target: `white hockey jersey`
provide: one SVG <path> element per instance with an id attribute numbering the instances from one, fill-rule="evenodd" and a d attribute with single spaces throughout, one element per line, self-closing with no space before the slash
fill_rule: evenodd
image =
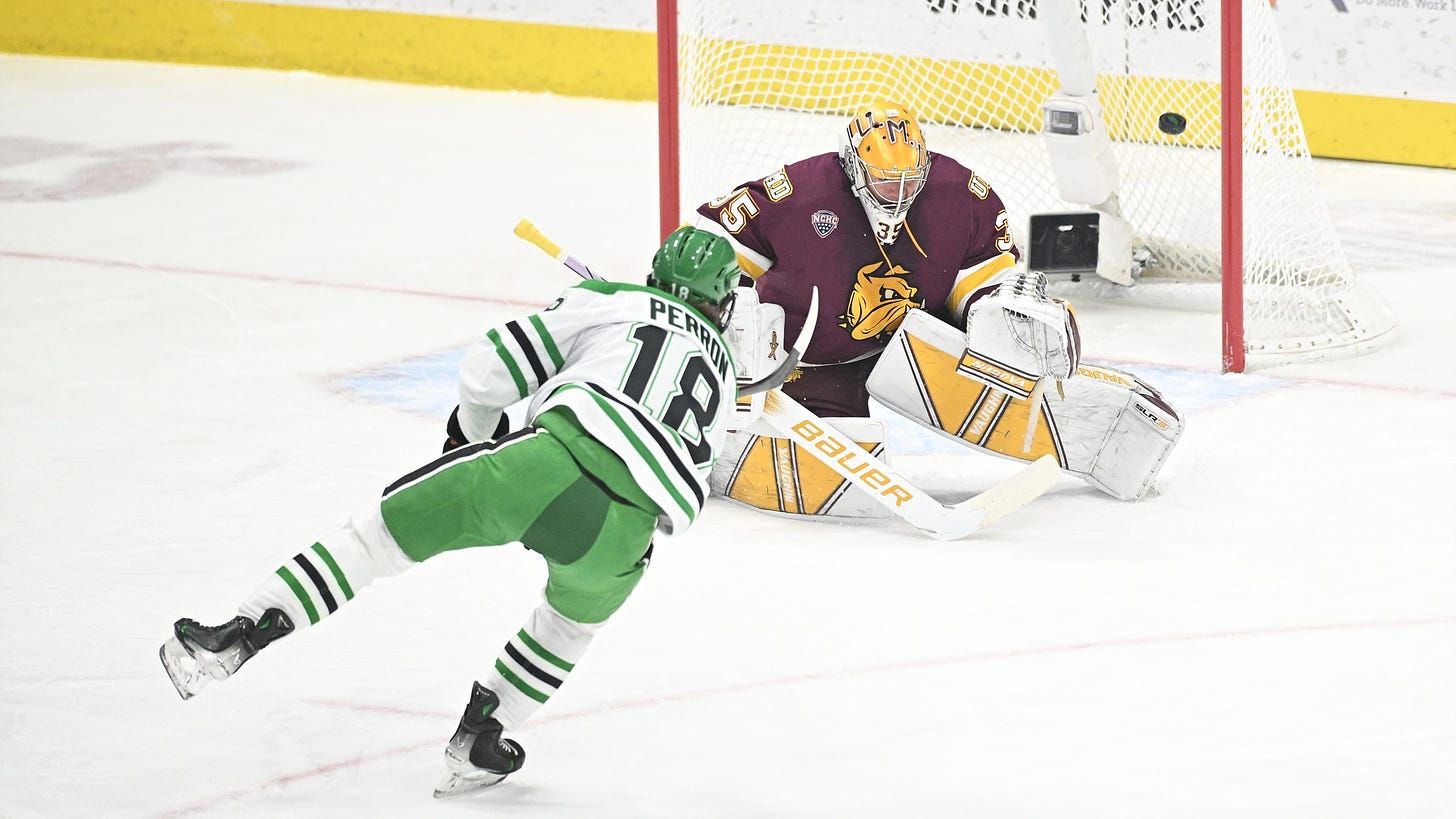
<path id="1" fill-rule="evenodd" d="M 698 515 L 708 494 L 707 477 L 720 450 L 736 398 L 734 364 L 720 331 L 684 302 L 647 286 L 586 280 L 572 287 L 545 310 L 491 329 L 467 353 L 460 370 L 460 426 L 470 442 L 488 439 L 505 408 L 529 397 L 528 422 L 549 408 L 568 407 L 588 434 L 605 445 L 624 461 L 637 483 L 664 511 L 659 526 L 667 533 L 686 528 Z"/>

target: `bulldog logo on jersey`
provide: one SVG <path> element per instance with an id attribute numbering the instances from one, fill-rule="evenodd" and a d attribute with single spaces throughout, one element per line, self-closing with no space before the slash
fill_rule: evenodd
<path id="1" fill-rule="evenodd" d="M 888 339 L 899 326 L 910 309 L 921 306 L 918 299 L 918 289 L 908 280 L 910 273 L 898 264 L 883 272 L 879 272 L 885 262 L 876 262 L 858 270 L 845 315 L 839 316 L 839 326 L 848 329 L 854 340 Z"/>
<path id="2" fill-rule="evenodd" d="M 839 223 L 839 218 L 837 214 L 831 211 L 822 209 L 811 215 L 811 223 L 815 231 L 820 238 L 825 238 L 835 230 Z"/>

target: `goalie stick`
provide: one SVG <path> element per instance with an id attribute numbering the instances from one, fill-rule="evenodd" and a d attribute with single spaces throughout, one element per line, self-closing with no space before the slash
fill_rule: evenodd
<path id="1" fill-rule="evenodd" d="M 1045 455 L 998 484 L 958 504 L 945 505 L 913 485 L 899 473 L 855 443 L 853 438 L 844 434 L 781 391 L 772 391 L 766 397 L 763 417 L 773 426 L 852 484 L 861 488 L 877 501 L 918 529 L 938 539 L 957 539 L 962 538 L 1019 509 L 1042 495 L 1059 480 L 1060 471 L 1054 456 Z"/>
<path id="2" fill-rule="evenodd" d="M 771 390 L 766 396 L 762 418 L 813 456 L 913 526 L 937 539 L 960 539 L 1030 503 L 1051 488 L 1060 478 L 1059 466 L 1052 455 L 1044 455 L 1009 478 L 959 504 L 944 505 L 906 480 L 902 475 L 777 388 L 800 361 L 813 329 L 818 306 L 816 287 L 807 320 L 785 365 L 749 387 L 760 385 L 759 390 Z M 530 242 L 583 278 L 602 280 L 599 276 L 551 241 L 527 220 L 521 220 L 514 230 L 517 236 Z"/>

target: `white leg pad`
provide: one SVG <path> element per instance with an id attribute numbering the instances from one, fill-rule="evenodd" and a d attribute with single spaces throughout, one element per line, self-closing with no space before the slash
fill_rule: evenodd
<path id="1" fill-rule="evenodd" d="M 1081 477 L 1104 492 L 1124 500 L 1138 500 L 1147 493 L 1182 432 L 1183 420 L 1156 390 L 1127 372 L 1083 364 L 1072 377 L 1046 389 L 1034 411 L 1038 413 L 1029 448 L 1026 439 L 1033 409 L 1029 398 L 1017 398 L 968 376 L 963 368 L 964 340 L 961 331 L 915 309 L 902 324 L 867 380 L 869 394 L 887 407 L 966 446 L 1000 456 L 1027 461 L 1052 453 L 1063 471 Z"/>
<path id="2" fill-rule="evenodd" d="M 765 512 L 801 518 L 846 519 L 886 519 L 892 514 L 862 489 L 851 484 L 789 439 L 782 436 L 761 420 L 741 431 L 729 431 L 723 452 L 715 463 L 709 479 L 710 488 L 715 494 Z M 887 460 L 883 423 L 871 418 L 832 418 L 834 426 L 877 457 Z"/>

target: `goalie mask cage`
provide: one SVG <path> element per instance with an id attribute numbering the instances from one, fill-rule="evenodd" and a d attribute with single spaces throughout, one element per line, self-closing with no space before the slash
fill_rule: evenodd
<path id="1" fill-rule="evenodd" d="M 658 0 L 661 205 L 663 235 L 693 217 L 695 206 L 806 156 L 837 150 L 838 133 L 853 110 L 875 100 L 898 100 L 918 113 L 930 150 L 957 158 L 991 183 L 1005 204 L 1024 253 L 1030 216 L 1092 210 L 1062 198 L 1042 130 L 1044 101 L 1081 84 L 1097 103 L 1115 167 L 1114 210 L 1129 227 L 1136 257 L 1154 262 L 1129 286 L 1098 282 L 1093 296 L 1223 310 L 1223 370 L 1241 372 L 1248 363 L 1290 363 L 1359 353 L 1393 338 L 1395 322 L 1381 296 L 1356 281 L 1322 200 L 1267 0 L 1107 0 Z M 1177 134 L 1159 128 L 1163 113 L 1179 114 L 1187 126 Z"/>

